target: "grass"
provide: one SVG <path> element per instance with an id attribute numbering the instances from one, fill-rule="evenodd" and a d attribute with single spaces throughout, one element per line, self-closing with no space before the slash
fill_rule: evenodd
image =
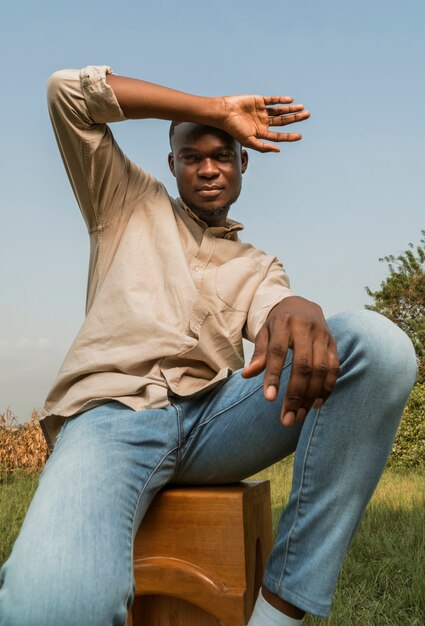
<path id="1" fill-rule="evenodd" d="M 422 626 L 425 622 L 425 586 L 424 567 L 425 545 L 425 472 L 387 470 L 384 474 L 345 560 L 336 592 L 331 616 L 328 620 L 309 616 L 305 619 L 305 626 Z M 0 562 L 4 561 L 9 554 L 37 485 L 39 473 L 27 474 L 16 472 L 0 481 Z M 287 459 L 254 477 L 271 480 L 273 516 L 273 524 L 275 533 L 282 508 L 289 494 L 291 482 L 291 462 Z"/>
<path id="2" fill-rule="evenodd" d="M 0 481 L 0 563 L 4 563 L 10 552 L 13 544 L 18 534 L 27 510 L 37 486 L 40 472 L 29 474 L 17 471 L 12 474 L 2 478 Z"/>
<path id="3" fill-rule="evenodd" d="M 404 471 L 386 470 L 374 495 L 345 559 L 334 599 L 331 616 L 327 619 L 306 616 L 304 626 L 423 626 L 425 622 L 425 471 Z M 273 527 L 275 533 L 283 506 L 289 494 L 291 483 L 291 465 L 288 459 L 254 477 L 271 480 Z"/>

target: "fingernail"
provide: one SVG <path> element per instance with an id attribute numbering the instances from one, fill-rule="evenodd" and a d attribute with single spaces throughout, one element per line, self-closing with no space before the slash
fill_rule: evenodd
<path id="1" fill-rule="evenodd" d="M 275 386 L 271 385 L 266 388 L 266 398 L 269 400 L 273 400 L 275 399 L 277 390 Z"/>
<path id="2" fill-rule="evenodd" d="M 305 417 L 307 413 L 306 409 L 302 408 L 300 408 L 297 412 L 296 417 L 296 421 L 302 421 Z"/>
<path id="3" fill-rule="evenodd" d="M 295 418 L 295 412 L 291 411 L 288 412 L 284 414 L 282 421 L 283 425 L 288 426 L 292 426 L 294 422 Z"/>
<path id="4" fill-rule="evenodd" d="M 319 398 L 313 403 L 313 407 L 317 409 L 320 409 L 324 402 L 325 401 L 321 398 Z"/>

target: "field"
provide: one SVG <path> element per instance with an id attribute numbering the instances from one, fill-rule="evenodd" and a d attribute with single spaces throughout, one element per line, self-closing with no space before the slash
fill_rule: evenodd
<path id="1" fill-rule="evenodd" d="M 331 617 L 326 620 L 307 616 L 305 626 L 321 625 L 342 626 L 422 626 L 425 622 L 425 579 L 424 575 L 425 549 L 425 472 L 413 471 L 397 472 L 393 470 L 386 470 L 345 560 L 336 593 Z M 0 563 L 6 559 L 17 535 L 33 493 L 36 489 L 39 472 L 28 474 L 15 472 L 4 477 L 0 483 Z M 283 506 L 290 489 L 291 473 L 290 461 L 286 460 L 261 473 L 254 478 L 270 478 L 272 490 L 273 522 L 275 530 Z"/>

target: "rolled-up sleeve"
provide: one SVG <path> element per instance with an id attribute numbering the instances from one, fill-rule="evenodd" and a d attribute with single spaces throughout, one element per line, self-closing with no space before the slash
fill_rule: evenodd
<path id="1" fill-rule="evenodd" d="M 126 120 L 113 91 L 106 81 L 106 75 L 113 72 L 109 66 L 88 66 L 80 70 L 63 70 L 53 73 L 49 80 L 47 90 L 49 111 L 57 143 L 73 190 L 89 231 L 95 230 L 106 225 L 119 217 L 120 212 L 131 207 L 131 197 L 143 194 L 155 180 L 130 161 L 118 146 L 107 123 L 122 121 Z"/>
<path id="2" fill-rule="evenodd" d="M 251 303 L 243 333 L 244 337 L 250 341 L 254 342 L 257 334 L 265 322 L 270 311 L 275 306 L 282 300 L 287 297 L 296 295 L 290 288 L 290 281 L 280 261 L 276 257 L 272 261 L 265 277 L 258 287 L 255 293 Z"/>

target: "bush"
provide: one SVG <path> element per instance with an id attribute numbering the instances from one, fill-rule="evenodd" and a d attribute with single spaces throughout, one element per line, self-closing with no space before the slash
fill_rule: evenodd
<path id="1" fill-rule="evenodd" d="M 394 444 L 392 453 L 389 459 L 388 465 L 394 468 L 425 468 L 425 383 L 417 383 L 413 389 L 404 412 L 400 427 Z"/>
<path id="2" fill-rule="evenodd" d="M 399 256 L 390 255 L 378 260 L 387 262 L 389 274 L 385 280 L 381 282 L 381 288 L 375 292 L 366 286 L 366 292 L 374 301 L 374 305 L 366 305 L 366 309 L 377 311 L 390 319 L 408 335 L 414 346 L 418 362 L 418 382 L 425 383 L 425 230 L 423 230 L 420 243 L 416 248 L 410 242 L 409 249 Z"/>

